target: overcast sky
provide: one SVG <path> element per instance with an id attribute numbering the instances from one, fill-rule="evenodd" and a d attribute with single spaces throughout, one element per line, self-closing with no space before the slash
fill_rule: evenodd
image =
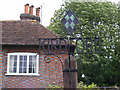
<path id="1" fill-rule="evenodd" d="M 0 20 L 20 20 L 19 16 L 20 16 L 21 13 L 24 13 L 24 5 L 28 3 L 30 5 L 34 5 L 34 8 L 40 7 L 42 4 L 42 23 L 44 26 L 48 26 L 50 22 L 50 19 L 53 15 L 55 10 L 59 9 L 61 6 L 60 6 L 63 2 L 65 0 L 0 0 Z M 119 1 L 120 1 L 120 0 L 109 0 L 110 1 L 118 3 L 117 2 Z"/>

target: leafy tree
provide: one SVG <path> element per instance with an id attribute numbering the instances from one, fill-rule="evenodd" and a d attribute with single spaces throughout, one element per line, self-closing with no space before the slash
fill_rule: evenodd
<path id="1" fill-rule="evenodd" d="M 81 38 L 90 37 L 97 37 L 101 38 L 102 46 L 100 55 L 95 53 L 90 54 L 82 53 L 84 54 L 79 54 L 77 58 L 78 68 L 79 72 L 78 73 L 78 77 L 79 81 L 83 80 L 86 84 L 90 84 L 93 82 L 100 86 L 111 86 L 116 85 L 120 86 L 120 77 L 119 79 L 120 73 L 120 61 L 119 38 L 119 25 L 120 21 L 118 15 L 120 15 L 119 13 L 119 9 L 116 4 L 109 2 L 80 2 L 82 3 L 74 2 L 65 2 L 67 3 L 63 4 L 59 10 L 55 11 L 54 15 L 55 16 L 51 18 L 51 24 L 47 27 L 55 33 L 61 36 L 62 37 L 66 37 L 64 27 L 61 23 L 61 21 L 66 12 L 70 9 L 77 17 L 79 22 L 76 27 L 75 30 L 76 30 L 73 36 L 73 37 L 77 34 L 79 33 L 81 36 Z M 82 44 L 80 41 L 78 46 L 79 50 L 82 48 Z M 85 78 L 80 77 L 82 76 L 80 75 L 85 74 Z"/>

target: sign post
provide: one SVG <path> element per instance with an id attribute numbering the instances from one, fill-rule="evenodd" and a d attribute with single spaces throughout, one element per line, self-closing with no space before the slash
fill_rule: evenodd
<path id="1" fill-rule="evenodd" d="M 71 36 L 74 32 L 75 25 L 79 22 L 78 21 L 76 17 L 72 12 L 73 11 L 69 10 L 68 11 L 64 17 L 61 22 L 63 22 L 61 23 L 65 26 L 66 34 L 67 32 L 67 37 L 68 41 L 67 39 L 68 43 L 68 56 L 69 54 L 68 58 L 69 59 L 67 59 L 69 64 L 66 63 L 64 64 L 65 66 L 63 70 L 64 85 L 64 88 L 76 88 L 77 86 L 77 70 L 75 60 L 72 56 L 70 52 L 71 50 L 70 51 L 71 43 L 70 42 Z M 73 62 L 75 64 L 73 65 Z M 74 66 L 75 66 L 76 67 L 72 67 Z M 72 63 L 71 62 L 72 59 Z"/>
<path id="2" fill-rule="evenodd" d="M 89 37 L 85 38 L 81 38 L 79 34 L 76 35 L 80 37 L 74 38 L 70 37 L 74 34 L 75 26 L 78 22 L 78 20 L 75 15 L 70 11 L 72 10 L 68 10 L 68 11 L 64 17 L 61 22 L 62 22 L 62 23 L 65 27 L 66 32 L 67 36 L 67 38 L 39 38 L 39 49 L 38 54 L 41 55 L 53 55 L 57 57 L 58 57 L 61 62 L 63 70 L 63 76 L 64 88 L 77 88 L 77 67 L 75 59 L 73 56 L 73 52 L 72 50 L 74 47 L 76 54 L 86 53 L 87 54 L 95 53 L 99 53 L 101 49 L 101 47 L 97 47 L 102 45 L 100 41 L 101 41 L 100 39 L 96 37 L 94 38 Z M 57 55 L 58 54 L 68 54 L 68 58 L 64 61 L 64 65 L 63 65 L 61 60 L 60 59 Z M 79 40 L 82 44 L 82 48 L 81 50 L 77 49 Z M 73 40 L 75 43 L 75 45 L 72 45 Z M 49 58 L 47 61 L 48 62 L 50 62 Z M 47 51 L 46 48 L 46 43 L 47 45 Z M 64 51 L 65 50 L 68 50 L 66 51 L 68 52 Z M 64 49 L 63 51 L 63 47 Z"/>

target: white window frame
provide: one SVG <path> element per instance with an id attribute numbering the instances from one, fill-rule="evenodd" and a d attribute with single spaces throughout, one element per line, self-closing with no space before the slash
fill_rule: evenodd
<path id="1" fill-rule="evenodd" d="M 39 66 L 39 55 L 36 54 L 38 53 L 33 53 L 21 52 L 17 53 L 19 52 L 15 52 L 13 53 L 8 53 L 7 60 L 7 73 L 4 75 L 40 75 L 38 73 L 39 69 L 38 64 Z M 20 73 L 18 72 L 19 68 L 19 56 L 22 55 L 24 56 L 25 54 L 27 57 L 27 72 L 28 70 L 28 65 L 29 61 L 28 63 L 29 57 L 31 55 L 36 55 L 37 59 L 36 66 L 36 73 L 27 73 L 29 72 L 25 73 Z M 17 73 L 10 73 L 9 70 L 10 65 L 9 67 L 10 61 L 10 55 L 17 55 Z"/>

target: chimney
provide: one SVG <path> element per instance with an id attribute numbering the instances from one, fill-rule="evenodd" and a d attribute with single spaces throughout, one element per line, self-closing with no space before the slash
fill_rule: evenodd
<path id="1" fill-rule="evenodd" d="M 33 10 L 34 6 L 33 5 L 29 7 L 29 14 L 32 15 L 33 15 Z"/>
<path id="2" fill-rule="evenodd" d="M 24 8 L 24 13 L 26 14 L 30 13 L 28 12 L 29 6 L 29 4 L 26 4 Z"/>
<path id="3" fill-rule="evenodd" d="M 32 4 L 29 8 L 29 4 L 26 4 L 24 10 L 24 14 L 23 12 L 20 16 L 21 20 L 36 20 L 34 21 L 40 22 L 40 14 L 39 16 L 40 12 L 40 8 L 36 8 L 36 15 L 33 15 L 33 11 L 34 7 Z"/>
<path id="4" fill-rule="evenodd" d="M 37 8 L 36 9 L 36 16 L 38 16 L 39 18 L 40 14 L 40 7 L 39 7 Z"/>

